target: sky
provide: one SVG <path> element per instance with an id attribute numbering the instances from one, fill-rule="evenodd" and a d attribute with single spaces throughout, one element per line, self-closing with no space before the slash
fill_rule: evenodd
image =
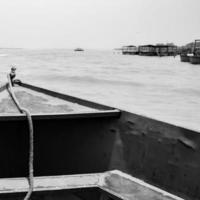
<path id="1" fill-rule="evenodd" d="M 132 45 L 149 44 L 172 42 L 178 45 L 183 45 L 196 39 L 200 39 L 200 0 L 0 0 L 0 47 L 13 48 L 74 48 L 78 47 L 96 49 L 110 49 L 132 44 Z"/>

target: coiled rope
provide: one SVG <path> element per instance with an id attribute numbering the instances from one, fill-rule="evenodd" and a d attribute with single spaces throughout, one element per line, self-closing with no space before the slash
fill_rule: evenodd
<path id="1" fill-rule="evenodd" d="M 22 107 L 18 101 L 13 90 L 12 82 L 11 81 L 10 74 L 7 75 L 8 80 L 7 89 L 10 95 L 16 106 L 20 112 L 20 113 L 24 113 L 27 117 L 29 126 L 29 175 L 28 179 L 29 185 L 29 189 L 25 197 L 24 196 L 24 200 L 29 200 L 33 191 L 34 183 L 33 178 L 34 180 L 34 171 L 33 167 L 34 153 L 34 140 L 33 127 L 33 123 L 32 118 L 30 113 L 27 109 Z"/>

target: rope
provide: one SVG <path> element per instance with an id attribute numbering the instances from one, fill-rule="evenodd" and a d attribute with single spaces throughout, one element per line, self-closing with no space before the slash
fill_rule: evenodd
<path id="1" fill-rule="evenodd" d="M 22 107 L 21 106 L 16 97 L 14 93 L 12 83 L 10 78 L 10 74 L 9 73 L 7 77 L 8 79 L 7 89 L 12 99 L 20 112 L 26 114 L 29 126 L 29 176 L 28 180 L 29 184 L 29 190 L 24 198 L 24 200 L 29 200 L 33 191 L 33 187 L 34 183 L 33 184 L 34 172 L 33 168 L 34 148 L 34 142 L 33 127 L 33 123 L 32 118 L 30 112 L 26 109 Z"/>

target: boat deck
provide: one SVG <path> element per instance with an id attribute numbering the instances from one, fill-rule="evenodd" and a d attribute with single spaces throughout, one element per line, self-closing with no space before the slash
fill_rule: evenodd
<path id="1" fill-rule="evenodd" d="M 21 106 L 28 109 L 32 114 L 41 113 L 63 113 L 82 112 L 86 112 L 93 111 L 97 110 L 97 109 L 86 107 L 76 103 L 74 103 L 58 98 L 45 94 L 34 91 L 26 88 L 20 87 L 14 87 L 14 91 L 17 98 Z M 19 113 L 19 111 L 14 103 L 11 98 L 7 91 L 3 91 L 5 92 L 0 93 L 1 97 L 0 104 L 1 105 L 0 109 L 0 113 L 8 114 L 15 113 Z"/>
<path id="2" fill-rule="evenodd" d="M 97 117 L 98 116 L 115 116 L 119 115 L 120 111 L 116 109 L 96 103 L 88 101 L 78 98 L 67 95 L 62 94 L 48 90 L 37 87 L 23 83 L 22 82 L 22 86 L 16 86 L 13 88 L 16 96 L 21 106 L 29 110 L 33 117 L 48 117 L 46 118 L 53 117 L 75 117 L 76 115 L 80 117 L 89 116 Z M 0 92 L 0 119 L 6 120 L 10 117 L 17 119 L 23 116 L 19 111 L 13 101 L 8 91 L 5 89 Z"/>
<path id="3" fill-rule="evenodd" d="M 37 192 L 46 191 L 56 191 L 66 190 L 71 191 L 84 189 L 85 191 L 92 188 L 98 190 L 98 193 L 100 193 L 100 198 L 96 198 L 98 199 L 109 200 L 107 199 L 139 200 L 184 200 L 160 189 L 128 175 L 117 170 L 109 171 L 110 172 L 91 174 L 71 175 L 59 176 L 37 177 L 34 178 L 34 190 L 33 197 Z M 12 178 L 8 179 L 0 179 L 0 196 L 2 200 L 3 195 L 7 194 L 6 199 L 9 199 L 9 194 L 23 193 L 28 191 L 28 184 L 27 179 L 23 178 Z M 53 200 L 52 196 L 55 196 L 55 199 L 83 199 L 81 198 L 66 198 L 66 193 L 63 198 L 58 198 L 58 195 L 53 195 L 51 193 L 51 200 Z M 85 199 L 91 199 L 89 194 Z M 67 194 L 68 197 L 72 197 L 73 191 L 71 195 Z M 92 200 L 96 200 L 94 198 L 94 194 Z M 36 199 L 41 199 L 39 198 L 33 198 Z M 48 197 L 48 192 L 46 194 Z M 40 196 L 39 194 L 35 196 Z"/>

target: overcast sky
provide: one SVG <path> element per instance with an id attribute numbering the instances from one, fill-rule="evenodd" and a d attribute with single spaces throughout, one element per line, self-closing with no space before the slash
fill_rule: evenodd
<path id="1" fill-rule="evenodd" d="M 134 44 L 136 45 L 149 43 L 172 42 L 180 45 L 200 38 L 200 0 L 0 0 L 0 47 L 44 48 L 73 48 L 77 47 L 90 48 L 112 48 L 119 47 L 123 45 Z"/>

